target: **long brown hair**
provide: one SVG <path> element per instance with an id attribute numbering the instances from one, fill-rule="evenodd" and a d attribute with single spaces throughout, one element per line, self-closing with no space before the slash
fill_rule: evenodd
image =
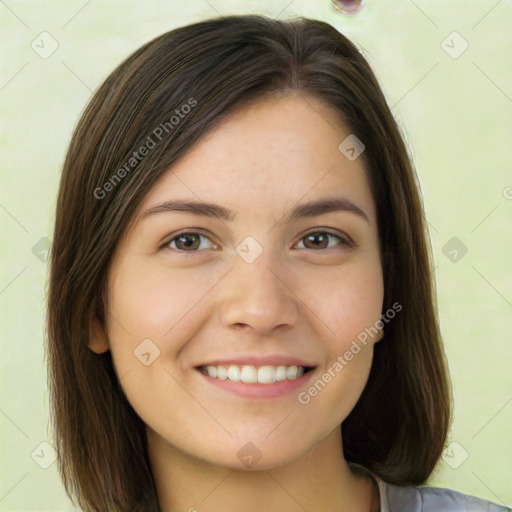
<path id="1" fill-rule="evenodd" d="M 61 477 L 68 495 L 84 509 L 98 511 L 159 511 L 158 500 L 146 446 L 145 426 L 125 398 L 114 370 L 109 350 L 99 355 L 88 348 L 92 315 L 102 320 L 106 310 L 106 281 L 113 252 L 132 221 L 141 200 L 164 173 L 234 109 L 273 95 L 295 93 L 320 99 L 337 113 L 345 127 L 366 145 L 362 157 L 376 207 L 384 281 L 384 312 L 398 302 L 403 309 L 385 328 L 385 339 L 375 346 L 373 366 L 363 394 L 341 428 L 346 459 L 365 466 L 386 481 L 400 486 L 424 483 L 440 459 L 450 422 L 451 398 L 437 316 L 431 254 L 419 186 L 402 137 L 371 68 L 353 43 L 326 22 L 303 18 L 281 21 L 255 15 L 217 17 L 169 31 L 144 45 L 117 67 L 92 97 L 74 132 L 63 168 L 57 204 L 49 280 L 46 349 L 48 359 L 51 424 Z M 141 146 L 149 147 L 149 139 L 156 143 L 140 158 Z"/>

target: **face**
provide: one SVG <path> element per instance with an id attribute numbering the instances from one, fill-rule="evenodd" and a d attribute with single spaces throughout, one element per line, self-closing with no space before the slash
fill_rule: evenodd
<path id="1" fill-rule="evenodd" d="M 109 300 L 105 328 L 117 375 L 129 402 L 147 426 L 148 434 L 164 447 L 216 465 L 248 469 L 250 457 L 259 458 L 258 469 L 275 467 L 299 459 L 328 437 L 351 412 L 367 381 L 377 335 L 355 345 L 359 335 L 379 320 L 384 299 L 376 213 L 361 157 L 350 162 L 337 147 L 349 134 L 332 111 L 314 98 L 293 95 L 264 101 L 241 110 L 214 129 L 204 141 L 169 170 L 145 197 L 132 228 L 116 250 L 108 280 Z M 339 200 L 338 208 L 301 208 L 326 199 Z M 166 203 L 199 203 L 199 213 L 188 207 L 156 206 Z M 217 209 L 205 208 L 205 202 L 217 205 Z"/>

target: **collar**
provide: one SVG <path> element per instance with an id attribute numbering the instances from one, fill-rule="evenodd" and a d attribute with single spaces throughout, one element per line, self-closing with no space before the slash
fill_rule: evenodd
<path id="1" fill-rule="evenodd" d="M 357 472 L 366 476 L 371 480 L 376 490 L 378 491 L 380 504 L 379 512 L 390 512 L 390 508 L 387 494 L 386 489 L 386 483 L 380 478 L 375 474 L 367 468 L 359 464 L 352 462 L 348 462 L 349 467 L 353 468 Z"/>

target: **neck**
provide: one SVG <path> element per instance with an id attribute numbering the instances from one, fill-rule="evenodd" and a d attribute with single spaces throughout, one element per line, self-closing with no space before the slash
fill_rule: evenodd
<path id="1" fill-rule="evenodd" d="M 341 437 L 341 428 L 334 431 L 304 456 L 288 464 L 265 470 L 241 470 L 209 464 L 205 461 L 192 457 L 171 445 L 152 430 L 148 429 L 148 451 L 162 512 L 204 512 L 224 512 L 228 510 L 244 510 L 244 512 L 276 511 L 299 512 L 310 510 L 317 512 L 330 512 L 337 510 L 356 512 L 373 512 L 379 510 L 378 497 L 370 481 L 352 473 L 344 458 Z"/>

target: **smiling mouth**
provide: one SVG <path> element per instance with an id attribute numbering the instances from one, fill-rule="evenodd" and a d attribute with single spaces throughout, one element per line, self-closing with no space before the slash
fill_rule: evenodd
<path id="1" fill-rule="evenodd" d="M 316 367 L 311 367 L 292 365 L 281 365 L 277 366 L 267 365 L 257 367 L 250 365 L 208 365 L 196 367 L 199 371 L 211 378 L 223 381 L 239 382 L 249 384 L 272 384 L 276 382 L 296 380 Z"/>

